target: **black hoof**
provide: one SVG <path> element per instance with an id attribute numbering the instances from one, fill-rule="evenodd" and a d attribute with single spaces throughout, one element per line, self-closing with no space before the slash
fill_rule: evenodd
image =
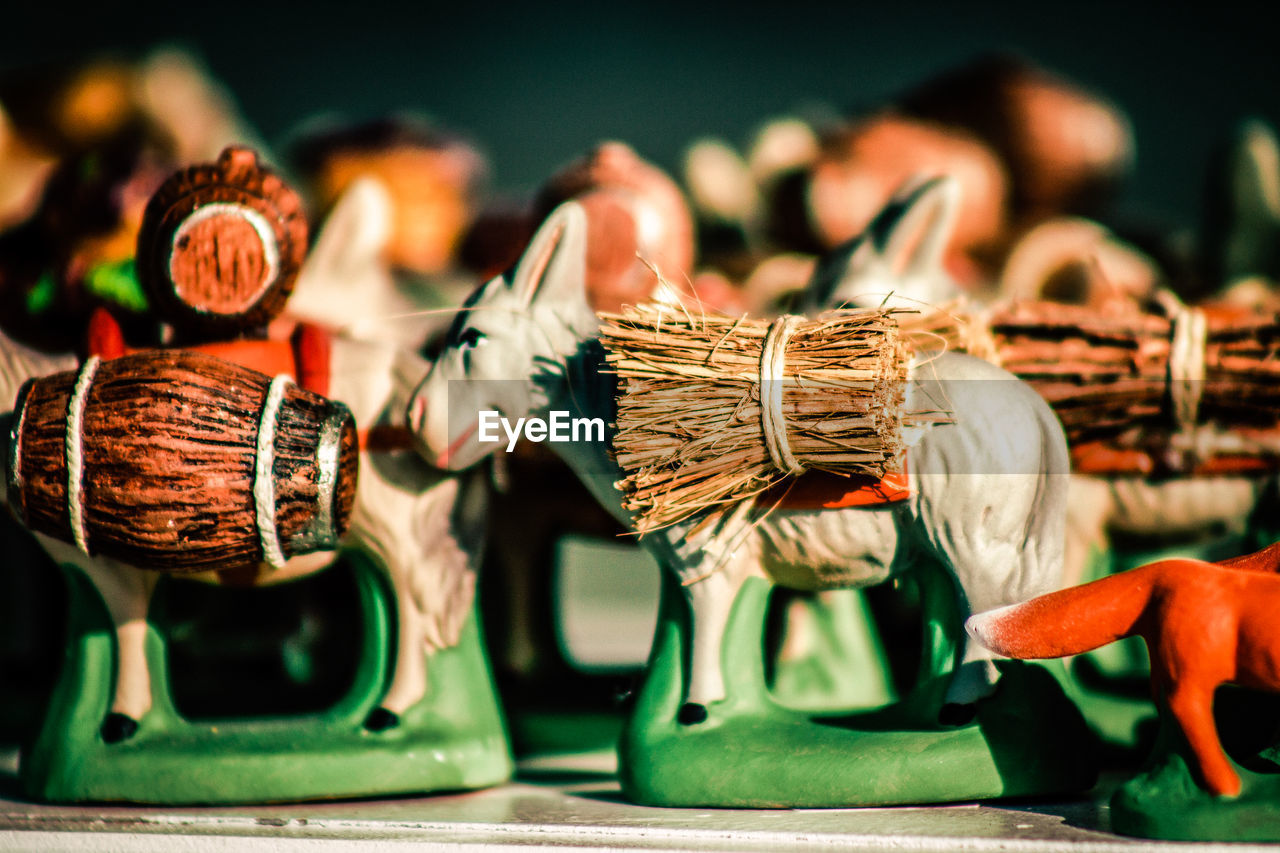
<path id="1" fill-rule="evenodd" d="M 100 731 L 103 741 L 108 744 L 115 744 L 129 739 L 137 732 L 139 725 L 134 719 L 124 714 L 116 712 L 110 712 L 103 721 Z"/>
<path id="2" fill-rule="evenodd" d="M 942 725 L 953 726 L 960 726 L 967 725 L 975 719 L 977 711 L 976 704 L 945 703 L 941 708 L 938 719 Z"/>
<path id="3" fill-rule="evenodd" d="M 364 727 L 370 732 L 382 732 L 400 725 L 400 719 L 398 715 L 383 707 L 379 706 L 371 711 L 364 722 Z"/>
<path id="4" fill-rule="evenodd" d="M 695 725 L 706 721 L 708 717 L 708 713 L 706 707 L 697 703 L 685 703 L 679 710 L 677 716 L 678 722 L 683 725 Z"/>

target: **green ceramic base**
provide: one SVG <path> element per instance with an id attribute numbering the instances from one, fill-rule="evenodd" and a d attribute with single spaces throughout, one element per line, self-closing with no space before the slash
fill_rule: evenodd
<path id="1" fill-rule="evenodd" d="M 1275 746 L 1251 751 L 1252 757 L 1243 759 L 1250 767 L 1232 761 L 1244 784 L 1240 795 L 1233 798 L 1217 797 L 1203 790 L 1189 760 L 1189 750 L 1179 730 L 1169 721 L 1163 720 L 1153 757 L 1143 772 L 1117 790 L 1111 801 L 1112 830 L 1122 834 L 1163 840 L 1280 842 L 1280 751 Z M 1275 707 L 1262 706 L 1260 717 L 1252 727 L 1274 738 Z M 1225 720 L 1219 712 L 1218 728 L 1224 740 L 1237 733 L 1241 720 Z"/>
<path id="2" fill-rule="evenodd" d="M 514 752 L 521 757 L 561 754 L 591 753 L 615 749 L 623 722 L 622 712 L 520 709 L 508 714 Z"/>
<path id="3" fill-rule="evenodd" d="M 382 575 L 361 558 L 352 555 L 364 628 L 362 656 L 355 680 L 346 697 L 324 712 L 286 718 L 189 722 L 176 712 L 170 696 L 163 631 L 150 624 L 146 643 L 155 703 L 133 736 L 121 743 L 105 744 L 98 732 L 110 705 L 114 641 L 106 611 L 95 589 L 77 570 L 67 569 L 71 594 L 67 655 L 46 719 L 33 747 L 22 756 L 20 774 L 24 791 L 34 798 L 52 801 L 123 801 L 171 804 L 267 802 L 469 789 L 499 784 L 510 777 L 512 766 L 503 724 L 474 615 L 457 646 L 436 653 L 429 660 L 427 698 L 405 711 L 398 726 L 376 734 L 362 724 L 385 690 L 394 628 L 389 590 Z"/>
<path id="4" fill-rule="evenodd" d="M 895 699 L 886 657 L 864 595 L 858 589 L 842 589 L 817 594 L 789 593 L 774 605 L 782 608 L 779 630 L 779 649 L 772 662 L 770 686 L 777 701 L 785 706 L 799 710 L 847 710 L 879 707 Z"/>
<path id="5" fill-rule="evenodd" d="M 943 588 L 933 581 L 926 611 L 927 654 L 919 685 L 903 702 L 859 715 L 814 714 L 785 709 L 772 700 L 764 684 L 760 635 L 769 588 L 765 581 L 749 578 L 736 600 L 722 649 L 729 697 L 708 707 L 707 721 L 687 726 L 676 721 L 683 694 L 689 631 L 687 608 L 679 589 L 667 582 L 648 676 L 619 744 L 619 770 L 625 794 L 646 805 L 705 807 L 834 807 L 935 802 L 1084 790 L 1094 782 L 1093 742 L 1079 714 L 1044 667 L 1018 662 L 1001 663 L 1004 678 L 996 695 L 979 703 L 976 722 L 956 728 L 936 723 L 959 625 L 952 606 L 948 620 L 939 617 Z"/>

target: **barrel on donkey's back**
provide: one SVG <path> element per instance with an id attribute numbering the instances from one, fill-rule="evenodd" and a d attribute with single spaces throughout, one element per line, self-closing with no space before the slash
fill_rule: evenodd
<path id="1" fill-rule="evenodd" d="M 276 378 L 200 353 L 177 350 L 141 353 L 107 361 L 88 360 L 80 369 L 29 381 L 21 392 L 13 414 L 7 474 L 14 509 L 29 528 L 75 544 L 88 553 L 113 557 L 141 568 L 174 572 L 242 569 L 265 562 L 274 566 L 295 555 L 334 548 L 347 528 L 354 500 L 358 460 L 358 442 L 354 421 L 346 406 L 298 388 L 284 377 Z"/>

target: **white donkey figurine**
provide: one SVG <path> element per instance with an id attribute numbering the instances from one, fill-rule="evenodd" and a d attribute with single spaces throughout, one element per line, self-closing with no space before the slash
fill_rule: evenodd
<path id="1" fill-rule="evenodd" d="M 952 301 L 963 295 L 960 287 L 944 267 L 943 258 L 956 224 L 961 202 L 960 185 L 954 178 L 918 176 L 901 186 L 861 233 L 822 256 L 800 298 L 800 310 L 807 314 L 842 305 L 861 307 L 885 306 L 924 310 Z"/>
<path id="2" fill-rule="evenodd" d="M 912 181 L 901 189 L 861 235 L 832 250 L 820 262 L 803 293 L 800 306 L 807 313 L 842 305 L 872 307 L 883 303 L 926 311 L 959 296 L 960 290 L 943 267 L 943 253 L 952 236 L 960 189 L 953 179 L 944 177 Z M 1168 479 L 1153 483 L 1141 477 L 1102 478 L 1072 474 L 1067 513 L 1063 584 L 1072 585 L 1084 579 L 1093 552 L 1108 549 L 1108 530 L 1135 536 L 1173 536 L 1185 541 L 1243 527 L 1268 482 L 1265 478 L 1242 476 Z"/>
<path id="3" fill-rule="evenodd" d="M 699 526 L 696 519 L 648 535 L 642 540 L 663 566 L 679 578 L 692 611 L 692 658 L 680 721 L 692 725 L 707 718 L 707 706 L 727 697 L 720 656 L 730 610 L 745 579 L 756 575 L 799 590 L 879 584 L 917 556 L 933 557 L 949 568 L 961 587 L 963 614 L 1023 600 L 1056 587 L 1061 569 L 1068 458 L 1062 430 L 1051 410 L 1032 389 L 997 367 L 964 355 L 924 356 L 913 365 L 907 408 L 952 411 L 955 422 L 927 427 L 909 454 L 910 498 L 887 511 L 859 509 L 754 511 L 747 503 L 710 525 Z M 408 418 L 429 460 L 457 470 L 472 465 L 498 446 L 479 440 L 479 412 L 492 409 L 507 418 L 548 418 L 553 410 L 612 422 L 615 382 L 602 368 L 597 318 L 588 308 L 584 293 L 585 214 L 578 205 L 569 202 L 545 222 L 510 278 L 496 277 L 475 293 L 453 328 L 445 348 L 415 394 Z M 599 500 L 625 523 L 630 523 L 614 484 L 622 474 L 609 456 L 609 443 L 553 444 Z M 991 693 L 999 674 L 989 650 L 968 642 L 947 691 L 946 702 L 965 706 Z"/>
<path id="4" fill-rule="evenodd" d="M 361 452 L 358 488 L 346 543 L 364 550 L 386 574 L 393 591 L 397 621 L 392 677 L 379 705 L 369 713 L 365 726 L 374 732 L 397 726 L 400 714 L 425 696 L 429 654 L 456 644 L 471 610 L 476 574 L 484 539 L 484 494 L 471 479 L 431 469 L 412 449 L 405 433 L 404 412 L 412 390 L 430 365 L 412 352 L 396 345 L 337 336 L 332 340 L 329 396 L 346 404 L 365 434 L 406 437 L 402 447 L 379 447 Z M 148 606 L 160 575 L 109 558 L 86 555 L 70 544 L 36 533 L 43 547 L 56 561 L 78 566 L 102 596 L 115 630 L 116 650 L 113 700 L 101 730 L 105 741 L 117 742 L 131 737 L 154 702 L 145 648 Z M 372 265 L 382 264 L 376 245 L 386 232 L 368 224 L 388 221 L 386 211 L 374 208 L 383 198 L 363 190 L 351 194 L 336 208 L 301 273 L 302 282 L 330 282 L 347 273 L 363 283 L 381 281 Z M 5 339 L 0 342 L 0 391 L 11 404 L 25 378 L 75 368 L 75 358 L 43 356 Z M 333 552 L 320 552 L 291 559 L 279 570 L 261 570 L 251 583 L 266 584 L 297 578 L 329 566 Z M 209 572 L 194 577 L 216 583 L 219 576 Z M 383 294 L 372 294 L 374 304 L 384 304 Z M 348 303 L 359 303 L 360 297 L 350 293 Z"/>

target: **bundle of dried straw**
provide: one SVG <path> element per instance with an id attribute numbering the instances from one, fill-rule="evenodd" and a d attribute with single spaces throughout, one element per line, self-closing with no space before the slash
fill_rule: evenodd
<path id="1" fill-rule="evenodd" d="M 810 468 L 841 474 L 884 475 L 902 451 L 901 428 L 914 418 L 902 411 L 907 358 L 892 310 L 851 310 L 831 312 L 812 319 L 785 317 L 772 321 L 690 313 L 681 307 L 651 304 L 600 315 L 607 362 L 620 379 L 615 448 L 617 461 L 627 476 L 618 484 L 640 534 L 753 497 L 782 480 Z"/>
<path id="2" fill-rule="evenodd" d="M 1209 309 L 1199 310 L 1171 303 L 1162 313 L 1138 310 L 1104 313 L 1085 307 L 1027 300 L 978 310 L 960 303 L 904 320 L 902 335 L 918 349 L 935 348 L 970 352 L 998 364 L 1031 384 L 1056 410 L 1073 445 L 1137 432 L 1150 437 L 1209 424 L 1225 429 L 1280 433 L 1280 316 Z"/>

